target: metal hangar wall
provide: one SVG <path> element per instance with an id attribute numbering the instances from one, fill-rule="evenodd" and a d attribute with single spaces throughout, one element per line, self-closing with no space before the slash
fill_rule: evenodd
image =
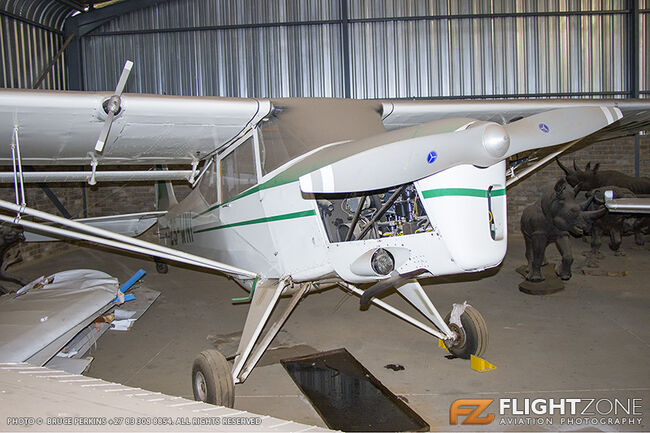
<path id="1" fill-rule="evenodd" d="M 260 2 L 253 0 L 170 0 L 116 16 L 82 35 L 80 44 L 81 74 L 70 86 L 91 90 L 111 89 L 126 57 L 136 61 L 135 77 L 129 85 L 128 91 L 169 94 L 270 97 L 290 96 L 376 98 L 487 97 L 627 97 L 648 95 L 648 0 L 532 1 L 510 0 L 312 0 L 277 0 Z M 92 13 L 71 18 L 84 22 Z"/>

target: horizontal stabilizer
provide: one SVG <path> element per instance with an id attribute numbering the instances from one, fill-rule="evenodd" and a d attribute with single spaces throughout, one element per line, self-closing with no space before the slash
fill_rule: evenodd
<path id="1" fill-rule="evenodd" d="M 170 261 L 183 263 L 219 271 L 228 275 L 235 276 L 246 279 L 258 277 L 256 273 L 207 258 L 177 250 L 154 243 L 136 239 L 76 221 L 71 220 L 24 206 L 20 206 L 0 199 L 0 208 L 15 213 L 24 214 L 19 217 L 0 214 L 0 221 L 11 224 L 22 226 L 25 231 L 36 231 L 56 236 L 89 242 L 108 247 L 159 258 Z M 67 228 L 62 228 L 38 222 L 28 220 L 22 216 L 27 215 L 44 220 L 48 223 L 61 225 Z"/>
<path id="2" fill-rule="evenodd" d="M 504 125 L 496 123 L 464 118 L 444 119 L 394 131 L 352 142 L 327 147 L 309 156 L 316 161 L 326 161 L 327 165 L 299 177 L 301 190 L 305 193 L 342 193 L 378 190 L 415 181 L 460 164 L 470 164 L 482 167 L 488 167 L 517 153 L 533 149 L 557 145 L 589 135 L 620 119 L 623 115 L 617 107 L 584 106 L 552 110 L 541 113 Z"/>
<path id="3" fill-rule="evenodd" d="M 157 218 L 166 214 L 166 211 L 154 211 L 147 212 L 100 217 L 80 219 L 72 220 L 82 223 L 126 236 L 135 237 L 139 236 L 151 227 L 157 222 Z M 24 235 L 26 242 L 59 241 L 59 238 L 53 238 L 36 233 L 25 231 Z"/>

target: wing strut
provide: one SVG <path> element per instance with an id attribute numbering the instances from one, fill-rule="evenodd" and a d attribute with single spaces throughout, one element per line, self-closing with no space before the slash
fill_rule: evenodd
<path id="1" fill-rule="evenodd" d="M 14 125 L 11 147 L 13 167 L 13 174 L 15 190 L 16 203 L 25 206 L 26 204 L 24 185 L 24 178 L 23 174 L 20 147 L 18 127 Z M 20 197 L 19 194 L 19 189 L 20 191 Z"/>
<path id="2" fill-rule="evenodd" d="M 206 258 L 176 250 L 149 242 L 132 238 L 102 229 L 23 206 L 19 206 L 0 199 L 0 207 L 18 213 L 17 217 L 10 217 L 6 215 L 0 215 L 0 221 L 23 226 L 27 228 L 59 236 L 88 241 L 119 249 L 162 258 L 169 260 L 217 270 L 224 273 L 242 278 L 256 278 L 256 273 Z M 68 230 L 40 223 L 25 220 L 20 218 L 20 214 L 26 214 L 47 221 L 68 227 L 77 231 Z"/>

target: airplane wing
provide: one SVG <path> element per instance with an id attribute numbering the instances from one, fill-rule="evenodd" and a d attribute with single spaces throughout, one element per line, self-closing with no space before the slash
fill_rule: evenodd
<path id="1" fill-rule="evenodd" d="M 17 129 L 23 165 L 85 165 L 96 159 L 101 165 L 138 164 L 188 164 L 206 157 L 237 139 L 271 113 L 274 104 L 268 99 L 170 96 L 164 95 L 124 94 L 103 152 L 94 152 L 94 146 L 103 128 L 107 115 L 105 105 L 112 96 L 112 92 L 83 92 L 0 89 L 0 163 L 12 164 L 11 145 Z M 650 128 L 650 103 L 642 100 L 516 100 L 477 101 L 455 100 L 411 101 L 393 100 L 381 102 L 383 123 L 388 131 L 444 119 L 466 118 L 503 124 L 555 109 L 592 106 L 621 109 L 625 120 L 609 127 L 604 132 L 636 131 Z M 27 177 L 34 176 L 43 181 L 43 174 L 26 173 Z M 87 174 L 74 177 L 75 181 L 85 180 Z M 188 173 L 184 171 L 174 178 L 187 177 Z M 156 178 L 155 174 L 148 173 L 146 180 Z M 159 174 L 170 179 L 173 173 Z M 320 104 L 323 100 L 314 99 L 313 104 Z M 119 180 L 125 180 L 125 173 L 121 173 Z"/>
<path id="2" fill-rule="evenodd" d="M 93 151 L 107 116 L 103 105 L 111 96 L 111 92 L 74 92 L 3 89 L 0 93 L 0 163 L 8 165 L 12 164 L 11 144 L 17 128 L 22 161 L 23 165 L 86 165 L 94 159 L 100 160 L 102 165 L 131 164 L 187 164 L 199 160 L 240 136 L 269 113 L 271 105 L 269 100 L 127 94 L 122 95 L 120 111 L 115 116 L 106 145 L 100 154 Z"/>
<path id="3" fill-rule="evenodd" d="M 547 148 L 538 148 L 518 154 L 510 158 L 507 186 L 519 181 L 578 143 L 582 146 L 596 142 L 631 136 L 641 131 L 650 132 L 650 102 L 646 100 L 621 99 L 613 100 L 595 99 L 591 100 L 577 99 L 548 99 L 522 100 L 485 100 L 403 101 L 383 101 L 384 124 L 388 130 L 407 127 L 424 122 L 452 117 L 461 115 L 484 121 L 493 121 L 503 125 L 551 110 L 581 106 L 596 106 L 619 109 L 623 115 L 623 118 L 596 132 L 560 146 Z"/>
<path id="4" fill-rule="evenodd" d="M 563 99 L 546 99 L 528 100 L 437 100 L 431 101 L 419 100 L 415 101 L 403 100 L 383 101 L 383 122 L 388 130 L 398 129 L 437 120 L 458 117 L 466 117 L 479 120 L 507 124 L 520 119 L 555 109 L 592 106 L 596 107 L 619 108 L 623 115 L 623 120 L 600 132 L 601 136 L 606 134 L 611 135 L 615 132 L 634 132 L 650 129 L 650 101 L 645 100 Z"/>

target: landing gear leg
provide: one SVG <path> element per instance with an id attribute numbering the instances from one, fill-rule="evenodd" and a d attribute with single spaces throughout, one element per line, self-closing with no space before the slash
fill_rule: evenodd
<path id="1" fill-rule="evenodd" d="M 435 328 L 427 325 L 379 299 L 371 298 L 370 302 L 396 316 L 408 322 L 422 330 L 442 340 L 451 353 L 460 358 L 470 358 L 471 355 L 482 356 L 487 348 L 488 338 L 487 327 L 483 318 L 478 311 L 466 303 L 462 304 L 454 304 L 453 310 L 443 319 L 417 280 L 411 280 L 397 287 L 397 291 L 421 313 L 432 322 Z M 365 292 L 350 284 L 340 282 L 339 286 L 361 296 Z"/>
<path id="2" fill-rule="evenodd" d="M 307 283 L 299 284 L 288 304 L 276 319 L 270 320 L 270 316 L 277 305 L 280 297 L 285 289 L 290 285 L 290 281 L 282 279 L 270 281 L 268 280 L 258 283 L 255 289 L 238 349 L 232 368 L 223 355 L 215 350 L 208 350 L 201 353 L 196 359 L 193 366 L 192 375 L 193 392 L 195 400 L 228 407 L 232 407 L 234 403 L 234 383 L 243 383 L 264 353 L 284 323 L 311 286 Z M 262 337 L 262 332 L 270 321 L 269 327 Z"/>
<path id="3" fill-rule="evenodd" d="M 279 298 L 282 293 L 291 283 L 287 280 L 281 279 L 278 283 L 258 284 L 253 297 L 238 349 L 238 353 L 234 360 L 232 376 L 235 383 L 243 383 L 251 372 L 270 344 L 299 302 L 312 285 L 305 283 L 300 284 L 287 305 L 277 318 L 270 320 L 271 314 L 278 303 Z M 262 337 L 265 325 L 270 322 L 268 329 Z"/>

